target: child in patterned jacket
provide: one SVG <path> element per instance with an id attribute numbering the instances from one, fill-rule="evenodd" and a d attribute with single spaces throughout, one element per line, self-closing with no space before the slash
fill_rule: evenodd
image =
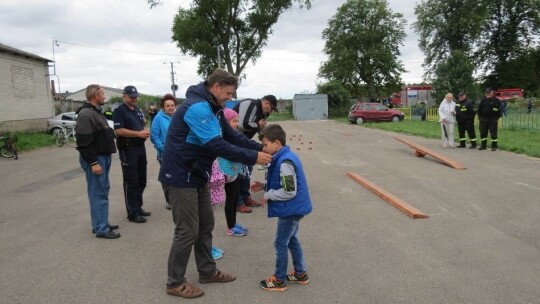
<path id="1" fill-rule="evenodd" d="M 217 206 L 223 205 L 225 201 L 225 194 L 224 187 L 226 178 L 219 168 L 219 164 L 217 160 L 214 160 L 212 167 L 212 173 L 209 184 L 210 196 L 211 200 L 211 204 L 215 212 Z M 212 246 L 212 255 L 214 260 L 221 259 L 223 256 L 223 250 L 220 248 Z"/>

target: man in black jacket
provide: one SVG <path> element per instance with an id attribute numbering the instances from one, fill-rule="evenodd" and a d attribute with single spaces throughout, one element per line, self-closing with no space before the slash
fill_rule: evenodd
<path id="1" fill-rule="evenodd" d="M 498 144 L 498 139 L 497 135 L 498 127 L 498 119 L 502 116 L 501 109 L 501 103 L 499 99 L 494 96 L 494 90 L 488 87 L 485 91 L 485 97 L 481 100 L 477 111 L 479 119 L 479 127 L 481 139 L 481 146 L 478 150 L 485 150 L 487 146 L 487 140 L 488 130 L 491 135 L 491 150 L 496 151 Z"/>
<path id="2" fill-rule="evenodd" d="M 119 238 L 121 234 L 111 231 L 118 228 L 118 225 L 110 225 L 108 221 L 109 213 L 109 201 L 108 197 L 110 188 L 109 177 L 109 172 L 111 164 L 111 154 L 116 153 L 116 149 L 114 139 L 114 130 L 110 128 L 105 117 L 101 112 L 100 107 L 104 104 L 105 98 L 104 90 L 98 84 L 92 84 L 87 87 L 86 94 L 87 101 L 77 110 L 76 133 L 77 148 L 80 154 L 80 162 L 82 169 L 86 172 L 87 187 L 91 216 L 92 228 L 97 238 L 114 239 Z"/>
<path id="3" fill-rule="evenodd" d="M 239 115 L 239 122 L 238 131 L 242 133 L 250 139 L 266 126 L 266 121 L 272 111 L 277 111 L 277 98 L 273 95 L 267 95 L 260 99 L 245 99 L 235 105 L 234 109 Z M 250 213 L 251 211 L 250 207 L 258 207 L 261 205 L 251 198 L 249 190 L 250 184 L 250 176 L 240 176 L 240 200 L 237 205 L 237 212 Z M 251 175 L 252 166 L 248 166 Z"/>
<path id="4" fill-rule="evenodd" d="M 460 144 L 457 148 L 466 148 L 466 141 L 465 132 L 467 131 L 471 144 L 470 148 L 473 149 L 477 147 L 477 141 L 475 132 L 474 127 L 474 121 L 475 113 L 472 101 L 468 99 L 466 93 L 462 92 L 458 95 L 459 99 L 459 103 L 456 107 L 456 118 L 458 126 L 459 138 Z"/>

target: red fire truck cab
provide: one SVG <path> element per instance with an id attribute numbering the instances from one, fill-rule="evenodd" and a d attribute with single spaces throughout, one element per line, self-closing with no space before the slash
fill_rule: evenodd
<path id="1" fill-rule="evenodd" d="M 523 98 L 523 90 L 519 88 L 510 88 L 508 89 L 500 89 L 495 92 L 494 96 L 496 97 L 500 100 L 508 100 L 514 98 Z"/>
<path id="2" fill-rule="evenodd" d="M 433 104 L 434 102 L 432 95 L 433 90 L 432 86 L 424 85 L 419 86 L 406 86 L 402 88 L 401 92 L 391 94 L 390 99 L 389 97 L 391 103 L 396 106 L 409 106 L 416 105 L 422 102 L 426 104 Z"/>

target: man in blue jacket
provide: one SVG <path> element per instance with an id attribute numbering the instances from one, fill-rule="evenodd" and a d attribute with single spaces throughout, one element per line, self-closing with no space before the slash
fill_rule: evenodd
<path id="1" fill-rule="evenodd" d="M 171 120 L 163 153 L 159 179 L 169 200 L 175 225 L 175 232 L 168 260 L 167 294 L 187 298 L 194 298 L 204 295 L 203 290 L 187 282 L 185 274 L 192 248 L 194 248 L 196 262 L 200 283 L 229 282 L 237 279 L 233 275 L 217 270 L 216 265 L 211 253 L 214 216 L 210 201 L 208 183 L 210 179 L 213 161 L 219 156 L 223 158 L 252 165 L 256 164 L 268 164 L 271 160 L 271 155 L 261 152 L 262 145 L 247 138 L 230 127 L 223 114 L 224 101 L 230 100 L 238 85 L 238 78 L 221 69 L 217 69 L 204 81 L 187 89 L 185 100 L 176 111 Z"/>

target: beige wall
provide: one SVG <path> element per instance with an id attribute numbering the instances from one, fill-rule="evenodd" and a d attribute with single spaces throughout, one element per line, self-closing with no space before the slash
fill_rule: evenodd
<path id="1" fill-rule="evenodd" d="M 21 125 L 18 121 L 46 119 L 53 116 L 54 110 L 49 81 L 48 73 L 47 62 L 30 59 L 20 56 L 4 52 L 0 52 L 0 124 L 0 131 L 3 125 Z M 4 124 L 7 122 L 15 122 L 11 124 Z"/>
<path id="2" fill-rule="evenodd" d="M 39 131 L 47 131 L 47 119 L 28 119 L 26 120 L 10 121 L 4 122 L 0 122 L 0 130 L 2 133 L 7 132 L 16 132 Z"/>

